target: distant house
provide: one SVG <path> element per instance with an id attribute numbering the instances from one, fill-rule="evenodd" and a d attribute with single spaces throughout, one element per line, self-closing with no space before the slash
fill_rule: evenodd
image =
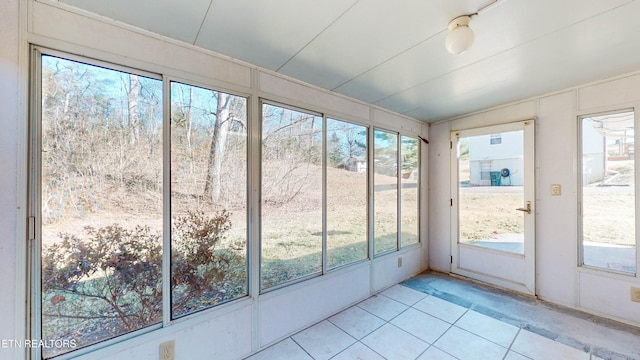
<path id="1" fill-rule="evenodd" d="M 363 159 L 354 157 L 350 157 L 346 162 L 345 166 L 347 170 L 354 172 L 362 173 L 366 172 L 367 166 L 367 162 Z"/>
<path id="2" fill-rule="evenodd" d="M 626 112 L 628 113 L 615 114 L 586 118 L 582 119 L 582 148 L 583 184 L 589 184 L 602 181 L 607 177 L 607 162 L 634 160 L 634 112 Z"/>
<path id="3" fill-rule="evenodd" d="M 523 157 L 523 131 L 513 131 L 509 132 L 477 136 L 468 138 L 469 152 L 470 180 L 469 186 L 521 186 L 524 184 Z"/>

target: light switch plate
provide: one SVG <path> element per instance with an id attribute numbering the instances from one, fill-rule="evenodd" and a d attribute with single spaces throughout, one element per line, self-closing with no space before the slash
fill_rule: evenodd
<path id="1" fill-rule="evenodd" d="M 631 291 L 630 289 L 631 295 L 631 301 L 638 302 L 640 302 L 640 288 L 636 287 L 631 287 Z"/>
<path id="2" fill-rule="evenodd" d="M 554 196 L 560 196 L 561 194 L 561 185 L 559 184 L 552 184 L 551 187 L 551 195 Z"/>

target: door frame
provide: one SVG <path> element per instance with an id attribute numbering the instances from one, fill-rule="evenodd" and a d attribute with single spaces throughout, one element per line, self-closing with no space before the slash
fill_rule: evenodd
<path id="1" fill-rule="evenodd" d="M 535 228 L 536 208 L 535 186 L 536 182 L 535 175 L 535 119 L 529 119 L 515 122 L 451 131 L 450 147 L 451 197 L 450 203 L 451 213 L 451 263 L 450 272 L 501 287 L 531 295 L 536 295 L 535 270 Z M 531 214 L 524 214 L 524 254 L 519 254 L 469 245 L 459 244 L 459 175 L 457 150 L 458 138 L 465 137 L 492 134 L 519 130 L 523 130 L 524 192 L 524 207 L 527 201 L 531 202 Z M 460 248 L 474 249 L 483 253 L 488 257 L 522 263 L 523 281 L 519 282 L 460 267 Z"/>

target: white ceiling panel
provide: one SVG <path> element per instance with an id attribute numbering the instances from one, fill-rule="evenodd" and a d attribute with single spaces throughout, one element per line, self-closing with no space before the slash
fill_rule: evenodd
<path id="1" fill-rule="evenodd" d="M 431 82 L 427 82 L 393 97 L 382 101 L 381 106 L 392 105 L 397 111 L 431 121 L 447 118 L 453 115 L 468 113 L 484 108 L 567 88 L 580 84 L 640 69 L 640 48 L 632 44 L 640 44 L 640 23 L 632 21 L 640 11 L 640 4 L 636 2 L 613 10 L 606 16 L 596 16 L 559 31 L 450 74 Z M 614 16 L 619 22 L 612 23 L 608 16 Z M 410 107 L 420 101 L 424 104 L 417 108 Z M 459 109 L 454 114 L 453 108 Z"/>
<path id="2" fill-rule="evenodd" d="M 334 24 L 300 52 L 279 71 L 285 74 L 329 89 L 337 87 L 355 77 L 444 30 L 447 24 L 459 11 L 460 5 L 467 9 L 476 9 L 487 1 L 460 1 L 455 4 L 447 0 L 430 1 L 418 0 L 405 0 L 400 7 L 397 2 L 385 0 L 368 0 L 359 2 Z"/>
<path id="3" fill-rule="evenodd" d="M 240 0 L 213 0 L 213 4 L 196 42 L 197 45 L 275 71 L 292 57 L 353 5 L 358 0 L 276 0 L 262 1 Z"/>
<path id="4" fill-rule="evenodd" d="M 184 1 L 179 0 L 61 0 L 59 1 L 116 20 L 175 39 L 189 43 L 193 43 L 203 21 L 211 0 L 189 0 L 187 7 Z"/>
<path id="5" fill-rule="evenodd" d="M 435 121 L 625 73 L 640 70 L 640 0 L 406 0 L 399 2 L 384 0 L 193 0 L 185 3 L 174 0 L 59 0 L 65 3 L 270 69 L 301 80 L 426 121 Z M 456 56 L 447 53 L 444 47 L 447 23 L 456 16 L 473 13 L 489 4 L 490 8 L 472 17 L 471 26 L 475 33 L 475 43 L 466 53 Z"/>
<path id="6" fill-rule="evenodd" d="M 395 94 L 442 75 L 461 67 L 468 63 L 466 54 L 457 57 L 448 53 L 444 47 L 446 32 L 442 32 L 411 49 L 350 80 L 334 90 L 347 96 L 358 97 L 364 101 L 373 103 Z"/>
<path id="7" fill-rule="evenodd" d="M 595 0 L 587 1 L 575 0 L 563 2 L 560 6 L 562 11 L 549 14 L 543 18 L 545 8 L 536 6 L 545 3 L 550 4 L 552 0 L 538 1 L 533 9 L 531 2 L 511 1 L 473 18 L 471 25 L 475 33 L 475 43 L 470 51 L 457 56 L 448 53 L 443 46 L 447 32 L 442 33 L 355 78 L 335 89 L 336 91 L 348 96 L 358 97 L 362 100 L 375 103 L 395 94 L 427 81 L 431 81 L 454 71 L 504 52 L 560 30 L 568 26 L 592 17 L 629 1 L 629 0 L 606 2 Z M 570 11 L 578 2 L 582 5 L 579 11 Z"/>

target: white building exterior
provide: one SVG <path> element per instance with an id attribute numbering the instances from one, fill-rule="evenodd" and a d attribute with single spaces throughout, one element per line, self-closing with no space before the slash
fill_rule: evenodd
<path id="1" fill-rule="evenodd" d="M 523 131 L 515 131 L 496 134 L 476 136 L 468 138 L 469 150 L 470 176 L 470 186 L 523 186 Z"/>
<path id="2" fill-rule="evenodd" d="M 597 123 L 586 117 L 582 122 L 582 148 L 583 186 L 597 181 L 601 181 L 605 176 L 606 160 L 605 156 L 606 144 L 606 139 L 601 133 L 596 130 Z"/>

